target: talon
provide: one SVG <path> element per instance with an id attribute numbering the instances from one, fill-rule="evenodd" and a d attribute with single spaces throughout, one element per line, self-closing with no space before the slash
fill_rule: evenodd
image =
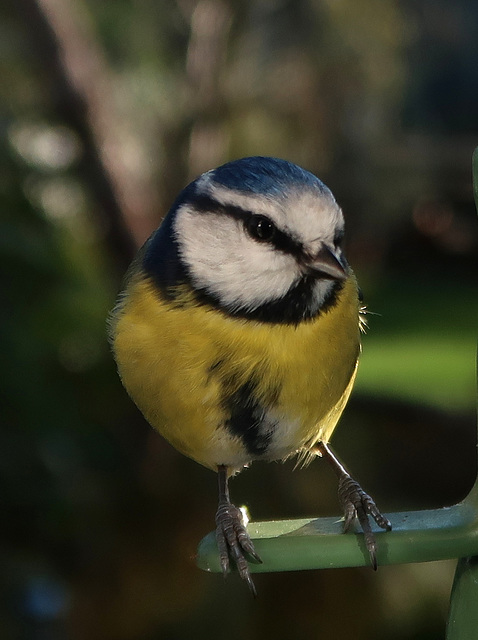
<path id="1" fill-rule="evenodd" d="M 370 524 L 370 515 L 379 527 L 388 531 L 392 529 L 391 523 L 381 514 L 373 500 L 350 475 L 336 457 L 327 444 L 322 442 L 317 445 L 317 453 L 327 459 L 337 475 L 339 479 L 338 495 L 344 511 L 344 532 L 348 532 L 357 517 L 361 526 L 364 536 L 365 544 L 369 554 L 373 570 L 377 570 L 376 549 L 376 540 Z"/>
<path id="2" fill-rule="evenodd" d="M 221 490 L 219 505 L 216 514 L 216 537 L 221 566 L 224 577 L 226 577 L 230 567 L 230 558 L 232 558 L 242 579 L 246 581 L 253 596 L 256 597 L 257 593 L 250 572 L 245 554 L 249 555 L 258 562 L 263 563 L 260 557 L 256 552 L 252 541 L 245 527 L 241 510 L 230 502 L 227 487 L 226 469 L 219 467 L 219 479 Z"/>
<path id="3" fill-rule="evenodd" d="M 349 531 L 355 519 L 358 519 L 364 535 L 365 544 L 368 551 L 373 569 L 377 570 L 376 549 L 376 540 L 370 524 L 369 516 L 371 516 L 379 527 L 388 531 L 391 530 L 391 523 L 381 514 L 372 498 L 365 492 L 355 480 L 348 475 L 343 475 L 339 481 L 338 495 L 344 509 L 345 516 L 344 527 L 345 532 Z"/>

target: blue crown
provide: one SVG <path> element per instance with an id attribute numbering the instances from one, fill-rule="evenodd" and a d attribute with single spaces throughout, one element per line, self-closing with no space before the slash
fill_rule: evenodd
<path id="1" fill-rule="evenodd" d="M 292 187 L 296 188 L 301 186 L 309 189 L 318 190 L 321 194 L 329 191 L 327 187 L 313 174 L 290 162 L 277 158 L 256 156 L 245 158 L 227 163 L 210 172 L 211 179 L 215 183 L 234 190 L 256 194 L 269 195 L 277 195 L 288 190 Z"/>

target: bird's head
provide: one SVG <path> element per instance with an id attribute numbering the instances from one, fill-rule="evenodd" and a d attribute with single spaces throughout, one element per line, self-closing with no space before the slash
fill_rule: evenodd
<path id="1" fill-rule="evenodd" d="M 228 163 L 205 173 L 183 190 L 160 228 L 147 243 L 143 260 L 143 268 L 164 290 L 186 281 L 198 295 L 198 299 L 207 301 L 229 314 L 270 322 L 297 322 L 314 317 L 331 302 L 350 272 L 341 247 L 344 229 L 343 215 L 330 190 L 314 175 L 290 162 L 269 157 L 250 157 Z"/>

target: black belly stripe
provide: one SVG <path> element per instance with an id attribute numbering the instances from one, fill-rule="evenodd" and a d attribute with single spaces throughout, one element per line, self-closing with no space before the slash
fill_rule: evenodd
<path id="1" fill-rule="evenodd" d="M 254 397 L 254 385 L 249 381 L 241 386 L 227 398 L 226 404 L 230 415 L 225 424 L 230 433 L 240 437 L 248 453 L 255 456 L 260 456 L 265 454 L 272 438 L 273 426 L 271 423 L 266 430 L 264 424 L 265 412 L 264 408 Z"/>

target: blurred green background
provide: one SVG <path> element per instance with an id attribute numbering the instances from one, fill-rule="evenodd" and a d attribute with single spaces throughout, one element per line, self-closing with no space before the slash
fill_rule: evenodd
<path id="1" fill-rule="evenodd" d="M 216 504 L 215 475 L 176 453 L 147 426 L 120 386 L 105 337 L 105 320 L 133 252 L 159 223 L 178 191 L 202 171 L 243 155 L 276 155 L 298 163 L 322 177 L 344 208 L 348 227 L 347 254 L 359 278 L 371 314 L 356 389 L 333 441 L 336 451 L 385 511 L 450 505 L 465 496 L 476 475 L 475 364 L 478 299 L 476 293 L 478 227 L 472 198 L 471 154 L 478 141 L 478 4 L 462 0 L 5 0 L 0 6 L 0 266 L 1 412 L 0 453 L 1 507 L 0 638 L 7 640 L 181 640 L 191 638 L 429 640 L 443 639 L 454 562 L 380 568 L 376 575 L 368 568 L 255 576 L 259 597 L 255 602 L 237 578 L 203 574 L 193 564 L 197 542 L 212 528 Z M 306 469 L 293 471 L 293 463 L 254 466 L 231 483 L 233 500 L 247 504 L 256 519 L 339 514 L 334 475 L 319 461 Z"/>

